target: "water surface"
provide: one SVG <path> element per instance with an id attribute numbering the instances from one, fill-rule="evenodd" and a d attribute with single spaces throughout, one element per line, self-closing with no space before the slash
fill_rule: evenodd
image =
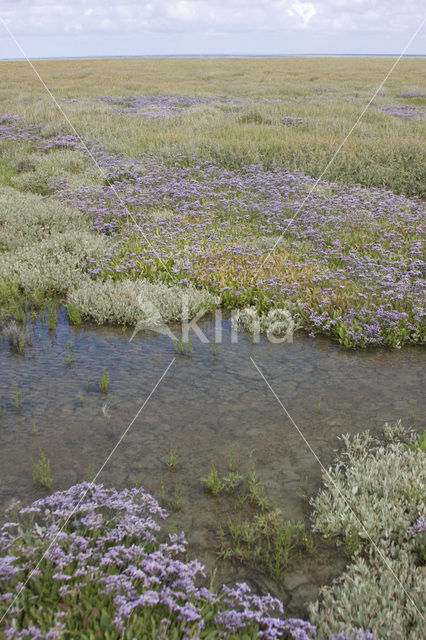
<path id="1" fill-rule="evenodd" d="M 162 489 L 170 497 L 177 486 L 183 497 L 183 509 L 169 518 L 174 525 L 186 531 L 192 554 L 205 563 L 209 571 L 218 569 L 218 581 L 245 580 L 261 590 L 269 589 L 283 599 L 290 614 L 303 613 L 305 601 L 316 597 L 319 586 L 337 576 L 346 564 L 344 554 L 330 543 L 321 543 L 315 553 L 293 564 L 283 585 L 276 585 L 260 571 L 217 560 L 217 525 L 225 523 L 233 500 L 208 497 L 200 481 L 213 463 L 223 473 L 231 445 L 242 473 L 254 468 L 264 481 L 268 496 L 288 519 L 306 519 L 309 511 L 305 496 L 313 495 L 320 485 L 321 467 L 316 457 L 327 468 L 339 447 L 338 435 L 368 429 L 378 434 L 385 422 L 401 418 L 406 425 L 414 426 L 420 433 L 425 427 L 425 401 L 421 391 L 423 348 L 416 346 L 398 350 L 346 351 L 324 338 L 311 339 L 302 333 L 295 335 L 293 343 L 271 344 L 265 339 L 254 345 L 246 334 L 239 334 L 237 345 L 230 342 L 231 323 L 224 319 L 222 345 L 202 344 L 192 335 L 193 356 L 177 357 L 170 369 L 105 466 L 98 480 L 118 488 L 140 484 L 160 500 Z M 32 343 L 23 356 L 11 354 L 4 340 L 0 352 L 0 469 L 0 510 L 17 498 L 26 503 L 46 493 L 34 487 L 32 472 L 41 447 L 50 460 L 54 489 L 60 489 L 93 476 L 107 458 L 175 356 L 174 345 L 168 337 L 142 331 L 130 342 L 131 331 L 86 325 L 82 328 L 71 328 L 61 313 L 56 331 L 50 331 L 38 320 L 31 328 Z M 249 359 L 253 358 L 298 427 L 293 425 Z M 178 451 L 179 463 L 175 474 L 169 471 L 165 462 L 171 444 Z M 111 379 L 108 395 L 100 391 L 98 382 L 105 366 Z M 213 319 L 207 319 L 199 324 L 208 337 L 214 338 Z M 63 362 L 70 339 L 75 360 L 71 365 Z M 306 445 L 300 433 L 307 439 L 316 456 Z"/>

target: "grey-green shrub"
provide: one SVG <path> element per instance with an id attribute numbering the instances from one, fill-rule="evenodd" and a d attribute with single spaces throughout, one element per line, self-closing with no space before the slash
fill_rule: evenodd
<path id="1" fill-rule="evenodd" d="M 414 437 L 404 432 L 399 421 L 395 426 L 385 425 L 386 442 L 379 442 L 367 432 L 354 437 L 344 436 L 345 449 L 323 478 L 324 487 L 312 502 L 314 509 L 314 529 L 326 536 L 343 540 L 353 553 L 352 563 L 341 577 L 330 586 L 322 587 L 320 600 L 310 606 L 311 621 L 319 627 L 320 637 L 330 637 L 345 628 L 348 637 L 355 628 L 370 629 L 379 640 L 401 638 L 413 640 L 423 636 L 423 619 L 420 612 L 426 608 L 426 577 L 424 567 L 418 565 L 415 540 L 408 530 L 425 511 L 426 454 L 419 448 L 413 447 Z"/>
<path id="2" fill-rule="evenodd" d="M 103 237 L 86 231 L 70 231 L 65 233 L 57 233 L 37 243 L 24 245 L 18 250 L 0 254 L 0 280 L 16 280 L 24 292 L 28 293 L 36 289 L 47 293 L 63 295 L 80 285 L 88 277 L 83 273 L 82 266 L 86 260 L 97 259 L 107 252 L 107 246 Z"/>
<path id="3" fill-rule="evenodd" d="M 182 320 L 185 313 L 186 304 L 189 317 L 214 309 L 219 303 L 217 298 L 205 290 L 198 290 L 191 286 L 185 287 L 177 285 L 171 286 L 161 283 L 153 283 L 146 280 L 132 281 L 128 280 L 114 281 L 110 279 L 104 282 L 100 280 L 93 281 L 89 280 L 85 281 L 79 289 L 70 293 L 67 302 L 77 308 L 83 318 L 93 320 L 99 324 L 110 323 L 124 324 L 133 326 L 142 321 L 152 324 Z"/>

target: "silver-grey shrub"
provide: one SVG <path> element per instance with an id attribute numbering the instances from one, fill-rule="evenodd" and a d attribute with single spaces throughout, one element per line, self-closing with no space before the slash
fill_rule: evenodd
<path id="1" fill-rule="evenodd" d="M 81 213 L 54 200 L 45 198 L 29 193 L 22 193 L 9 187 L 1 189 L 0 196 L 0 251 L 10 251 L 28 244 L 36 243 L 48 238 L 53 234 L 89 230 L 91 224 Z"/>
<path id="2" fill-rule="evenodd" d="M 345 449 L 336 462 L 323 477 L 324 486 L 312 502 L 314 510 L 314 528 L 326 537 L 334 537 L 345 542 L 348 550 L 353 552 L 352 563 L 344 574 L 330 586 L 323 588 L 320 600 L 311 606 L 311 621 L 318 626 L 321 637 L 330 637 L 345 627 L 348 635 L 357 627 L 371 630 L 378 638 L 402 638 L 413 639 L 422 637 L 422 618 L 419 612 L 426 607 L 426 578 L 424 567 L 417 566 L 416 544 L 414 538 L 407 531 L 425 511 L 426 454 L 418 448 L 412 447 L 413 438 L 404 433 L 399 422 L 394 426 L 385 425 L 386 443 L 378 442 L 367 432 L 354 437 L 344 436 Z"/>
<path id="3" fill-rule="evenodd" d="M 108 245 L 104 237 L 87 231 L 68 231 L 63 233 L 56 233 L 38 243 L 27 244 L 19 249 L 0 255 L 0 280 L 10 279 L 17 281 L 24 292 L 29 293 L 37 289 L 47 294 L 64 295 L 82 284 L 87 277 L 83 271 L 83 266 L 86 261 L 98 259 L 106 254 L 108 250 Z"/>
<path id="4" fill-rule="evenodd" d="M 136 281 L 125 280 L 115 281 L 109 279 L 104 282 L 100 280 L 92 281 L 86 281 L 78 290 L 71 292 L 68 298 L 68 303 L 74 305 L 78 310 L 83 318 L 93 320 L 99 324 L 110 323 L 124 324 L 133 326 L 142 321 L 155 324 L 156 320 L 164 322 L 178 321 L 184 319 L 186 306 L 189 317 L 212 310 L 219 304 L 219 299 L 204 290 L 199 290 L 191 286 L 186 287 L 177 285 L 171 286 L 161 283 L 153 283 L 143 279 Z"/>

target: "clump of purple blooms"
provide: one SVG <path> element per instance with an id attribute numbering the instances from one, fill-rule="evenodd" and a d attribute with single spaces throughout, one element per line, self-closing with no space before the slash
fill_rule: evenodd
<path id="1" fill-rule="evenodd" d="M 26 140 L 45 152 L 55 148 L 68 148 L 91 153 L 107 175 L 104 185 L 74 188 L 63 182 L 53 186 L 53 196 L 89 215 L 93 221 L 93 228 L 116 238 L 115 251 L 100 262 L 87 265 L 88 273 L 94 278 L 147 278 L 202 287 L 221 297 L 221 305 L 227 308 L 254 306 L 262 313 L 291 303 L 296 310 L 297 320 L 314 336 L 321 333 L 331 336 L 347 347 L 396 346 L 424 340 L 425 264 L 422 247 L 424 235 L 424 207 L 421 201 L 381 189 L 367 189 L 315 180 L 297 171 L 290 171 L 278 166 L 249 165 L 239 170 L 229 170 L 214 162 L 201 162 L 197 158 L 176 154 L 172 165 L 152 155 L 132 159 L 122 154 L 113 154 L 96 142 L 83 143 L 75 136 L 42 137 L 40 125 L 25 125 L 7 114 L 0 125 L 0 137 L 19 142 Z M 269 250 L 280 239 L 275 252 Z"/>
<path id="2" fill-rule="evenodd" d="M 408 118 L 414 120 L 423 119 L 426 115 L 424 111 L 420 108 L 414 105 L 407 105 L 403 105 L 381 106 L 375 106 L 375 108 L 390 115 L 400 117 Z M 410 97 L 406 95 L 400 97 Z"/>
<path id="3" fill-rule="evenodd" d="M 267 100 L 235 99 L 213 96 L 201 97 L 174 95 L 167 96 L 165 95 L 131 95 L 122 97 L 108 96 L 97 97 L 97 101 L 113 106 L 116 114 L 130 116 L 140 116 L 150 119 L 162 119 L 172 117 L 191 107 L 202 105 L 226 105 L 233 109 L 225 114 L 231 116 L 237 111 L 241 110 L 243 106 L 257 104 L 286 104 L 278 100 Z M 305 123 L 307 119 L 300 117 L 296 117 L 288 116 L 281 119 L 281 124 L 285 126 L 298 126 Z"/>
<path id="4" fill-rule="evenodd" d="M 219 98 L 209 98 L 185 96 L 163 96 L 141 95 L 132 95 L 123 97 L 105 96 L 97 97 L 97 101 L 102 102 L 115 107 L 116 113 L 131 116 L 143 116 L 149 118 L 165 118 L 173 116 L 181 112 L 189 107 L 223 101 Z"/>
<path id="5" fill-rule="evenodd" d="M 397 97 L 402 98 L 420 98 L 424 97 L 424 95 L 420 93 L 416 92 L 408 92 L 399 94 L 398 95 Z"/>
<path id="6" fill-rule="evenodd" d="M 315 627 L 300 619 L 285 619 L 281 602 L 269 595 L 257 597 L 244 582 L 232 588 L 224 586 L 220 596 L 204 586 L 204 568 L 197 560 L 185 561 L 186 543 L 184 534 L 169 535 L 167 540 L 160 540 L 160 522 L 167 515 L 153 497 L 140 488 L 127 489 L 120 491 L 91 483 L 83 483 L 34 502 L 31 506 L 18 509 L 15 521 L 4 524 L 0 530 L 0 616 L 3 620 L 3 637 L 9 640 L 23 638 L 58 640 L 64 635 L 84 637 L 84 630 L 109 638 L 152 637 L 209 638 L 213 629 L 216 633 L 215 637 L 236 638 L 243 629 L 247 638 L 312 640 L 316 636 Z"/>

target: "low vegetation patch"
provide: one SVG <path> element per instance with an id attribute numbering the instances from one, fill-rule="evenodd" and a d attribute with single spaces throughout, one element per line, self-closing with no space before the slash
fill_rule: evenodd
<path id="1" fill-rule="evenodd" d="M 245 310 L 240 319 L 249 328 L 251 311 L 260 317 L 260 330 L 276 329 L 285 335 L 289 326 L 306 328 L 312 336 L 325 333 L 347 347 L 388 346 L 397 347 L 410 342 L 423 342 L 425 328 L 423 302 L 425 289 L 422 247 L 424 208 L 421 201 L 376 188 L 348 187 L 314 179 L 298 171 L 291 171 L 279 165 L 246 164 L 238 168 L 225 167 L 218 161 L 203 161 L 192 155 L 176 154 L 172 162 L 153 155 L 133 158 L 106 150 L 98 141 L 86 140 L 86 144 L 106 175 L 94 183 L 92 174 L 81 167 L 78 182 L 69 159 L 61 165 L 62 178 L 51 182 L 48 200 L 58 200 L 80 214 L 84 227 L 57 229 L 56 233 L 41 225 L 37 242 L 24 245 L 18 252 L 9 232 L 0 259 L 0 280 L 15 281 L 28 296 L 34 289 L 71 298 L 67 301 L 83 316 L 101 322 L 136 324 L 141 317 L 134 302 L 140 282 L 188 288 L 188 295 L 204 295 L 207 309 L 218 304 L 225 308 Z M 27 144 L 42 154 L 76 153 L 78 160 L 86 152 L 80 138 L 42 130 L 41 125 L 27 126 L 15 119 L 0 123 L 0 138 Z M 162 310 L 166 322 L 183 315 L 175 309 L 182 297 L 169 290 L 167 295 L 173 299 Z M 27 174 L 32 185 L 44 177 L 47 164 Z M 10 180 L 25 191 L 23 183 Z M 6 213 L 6 229 L 11 225 Z M 30 225 L 39 224 L 40 215 Z M 89 232 L 89 215 L 93 232 Z"/>
<path id="2" fill-rule="evenodd" d="M 425 453 L 419 444 L 425 439 L 410 435 L 398 424 L 385 427 L 385 440 L 379 441 L 366 432 L 352 438 L 346 435 L 343 439 L 345 448 L 330 471 L 323 476 L 324 487 L 314 499 L 314 529 L 327 537 L 332 537 L 343 543 L 352 557 L 350 567 L 333 585 L 323 588 L 320 600 L 311 607 L 311 619 L 322 637 L 328 637 L 343 628 L 349 636 L 355 626 L 369 629 L 379 638 L 387 639 L 402 638 L 413 640 L 423 636 L 423 613 L 426 603 L 425 546 Z"/>
<path id="3" fill-rule="evenodd" d="M 307 622 L 297 619 L 285 619 L 281 602 L 268 595 L 263 597 L 254 595 L 246 584 L 223 588 L 218 594 L 205 585 L 203 566 L 195 560 L 185 560 L 186 542 L 183 534 L 170 535 L 167 540 L 161 542 L 159 521 L 166 517 L 166 513 L 151 496 L 140 489 L 128 489 L 120 492 L 97 485 L 85 483 L 47 497 L 19 510 L 14 521 L 6 524 L 0 530 L 0 616 L 5 615 L 2 625 L 4 638 L 11 639 L 29 637 L 58 639 L 67 635 L 82 638 L 138 638 L 142 639 L 163 638 L 178 640 L 184 638 L 263 638 L 270 639 L 291 637 L 300 640 L 315 638 L 315 628 Z"/>

